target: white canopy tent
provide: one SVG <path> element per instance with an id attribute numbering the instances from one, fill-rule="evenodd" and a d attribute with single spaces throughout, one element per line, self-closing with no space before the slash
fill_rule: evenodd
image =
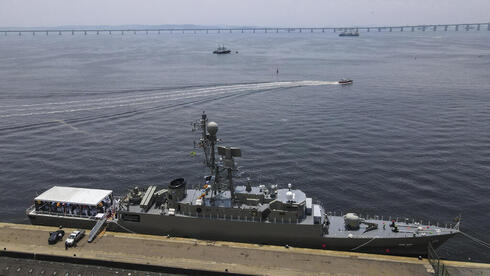
<path id="1" fill-rule="evenodd" d="M 95 206 L 101 202 L 105 198 L 112 194 L 112 190 L 91 189 L 70 187 L 54 186 L 40 195 L 35 198 L 34 201 L 56 202 L 73 204 Z"/>

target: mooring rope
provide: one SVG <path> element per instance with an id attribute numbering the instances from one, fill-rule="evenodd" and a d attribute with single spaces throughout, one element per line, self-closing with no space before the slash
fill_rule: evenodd
<path id="1" fill-rule="evenodd" d="M 135 234 L 139 234 L 121 225 L 117 222 L 116 223 L 116 224 L 125 230 L 129 232 Z"/>
<path id="2" fill-rule="evenodd" d="M 374 237 L 368 241 L 352 249 L 351 250 L 353 251 L 358 249 L 366 245 L 371 242 L 375 239 L 379 237 L 377 236 Z"/>
<path id="3" fill-rule="evenodd" d="M 490 248 L 490 244 L 484 241 L 470 235 L 464 232 L 460 231 L 461 235 L 462 234 L 473 241 L 482 245 L 488 248 Z"/>

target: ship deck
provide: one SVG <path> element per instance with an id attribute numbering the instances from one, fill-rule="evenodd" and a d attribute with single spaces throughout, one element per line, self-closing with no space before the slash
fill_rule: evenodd
<path id="1" fill-rule="evenodd" d="M 214 242 L 190 239 L 135 234 L 102 232 L 93 243 L 87 243 L 87 237 L 83 238 L 76 247 L 65 250 L 63 241 L 51 246 L 47 242 L 49 232 L 58 229 L 54 227 L 49 227 L 18 224 L 0 223 L 0 275 L 39 275 L 43 270 L 45 275 L 63 275 L 67 272 L 71 275 L 82 265 L 84 270 L 90 270 L 90 265 L 96 265 L 100 267 L 110 267 L 111 272 L 120 271 L 127 275 L 158 275 L 163 272 L 175 274 L 214 275 L 230 274 L 241 275 L 426 275 L 433 275 L 433 270 L 427 259 L 423 259 L 359 253 L 308 249 L 225 242 Z M 443 261 L 451 275 L 488 275 L 490 271 L 490 264 Z M 72 263 L 79 264 L 78 268 L 72 267 Z M 66 234 L 75 229 L 65 229 Z M 27 262 L 30 258 L 37 262 Z M 106 271 L 99 268 L 97 272 Z M 18 261 L 9 257 L 17 257 Z M 41 262 L 46 259 L 50 262 Z"/>
<path id="2" fill-rule="evenodd" d="M 330 225 L 329 230 L 328 237 L 346 238 L 350 233 L 352 238 L 400 238 L 434 236 L 452 234 L 460 231 L 455 229 L 442 227 L 431 225 L 424 225 L 413 222 L 396 222 L 396 226 L 399 228 L 398 232 L 394 232 L 390 227 L 390 222 L 377 219 L 369 219 L 365 221 L 378 224 L 378 228 L 366 232 L 368 225 L 364 224 L 361 224 L 359 230 L 346 230 L 344 224 L 344 219 L 340 216 L 329 216 Z"/>
<path id="3" fill-rule="evenodd" d="M 368 219 L 365 221 L 372 223 L 376 223 L 378 228 L 367 231 L 368 225 L 364 224 L 361 224 L 359 230 L 349 230 L 345 229 L 344 220 L 342 216 L 328 216 L 330 222 L 328 234 L 324 234 L 325 237 L 338 238 L 347 238 L 350 234 L 352 238 L 365 238 L 369 239 L 378 238 L 393 238 L 426 237 L 452 234 L 458 232 L 458 230 L 451 228 L 440 227 L 435 225 L 424 225 L 413 222 L 395 222 L 398 228 L 398 232 L 394 232 L 390 227 L 390 222 L 377 219 Z M 129 205 L 129 212 L 150 214 L 157 215 L 169 215 L 161 209 L 153 206 L 146 211 L 143 211 L 139 205 Z M 241 221 L 246 221 L 260 223 L 260 221 L 252 221 L 237 217 L 215 217 L 213 216 L 208 218 L 211 219 Z M 308 215 L 297 224 L 312 225 L 314 224 L 312 215 Z M 186 217 L 198 217 L 197 214 L 188 214 L 184 213 L 176 213 L 175 216 Z M 223 207 L 229 207 L 229 204 L 223 203 Z M 196 196 L 189 196 L 186 198 L 193 198 Z M 282 222 L 273 222 L 277 224 Z"/>

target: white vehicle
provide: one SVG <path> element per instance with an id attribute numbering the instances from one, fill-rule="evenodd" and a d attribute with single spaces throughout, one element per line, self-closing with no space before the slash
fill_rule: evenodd
<path id="1" fill-rule="evenodd" d="M 85 232 L 85 230 L 75 230 L 77 231 L 73 231 L 68 237 L 65 242 L 65 246 L 68 247 L 76 246 L 76 243 L 84 236 Z"/>

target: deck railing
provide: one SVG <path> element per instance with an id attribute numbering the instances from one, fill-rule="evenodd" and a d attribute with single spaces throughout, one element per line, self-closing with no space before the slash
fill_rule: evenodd
<path id="1" fill-rule="evenodd" d="M 33 205 L 27 209 L 27 213 L 35 212 L 37 214 L 49 215 L 53 216 L 68 217 L 81 218 L 96 219 L 96 216 L 91 215 L 87 215 L 80 213 L 81 214 L 76 214 L 68 212 L 56 212 L 50 211 L 36 210 L 35 206 Z M 112 205 L 106 209 L 105 216 L 109 215 L 109 211 L 113 214 L 115 210 L 115 205 Z"/>
<path id="2" fill-rule="evenodd" d="M 213 214 L 209 213 L 203 214 L 195 212 L 181 212 L 182 215 L 191 217 L 202 218 L 221 220 L 231 221 L 254 222 L 258 223 L 265 222 L 283 224 L 297 224 L 301 223 L 304 219 L 271 219 L 263 220 L 261 216 L 243 216 L 233 215 Z"/>

